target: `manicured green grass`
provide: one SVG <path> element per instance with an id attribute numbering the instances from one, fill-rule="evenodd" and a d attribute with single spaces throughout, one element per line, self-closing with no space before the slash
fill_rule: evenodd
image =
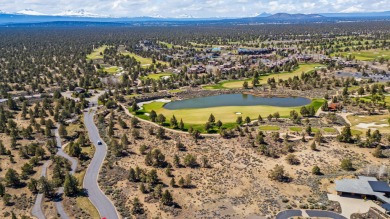
<path id="1" fill-rule="evenodd" d="M 280 130 L 280 127 L 276 126 L 261 126 L 260 125 L 259 130 L 264 131 L 276 131 Z"/>
<path id="2" fill-rule="evenodd" d="M 180 89 L 176 89 L 174 90 L 168 90 L 169 93 L 178 93 L 183 91 L 185 91 Z"/>
<path id="3" fill-rule="evenodd" d="M 108 72 L 106 73 L 111 73 L 112 74 L 117 73 L 118 69 L 118 67 L 116 66 L 111 66 L 113 67 L 105 68 L 102 70 Z"/>
<path id="4" fill-rule="evenodd" d="M 169 49 L 171 49 L 173 46 L 173 44 L 165 42 L 160 41 L 158 42 L 162 45 L 164 45 Z"/>
<path id="5" fill-rule="evenodd" d="M 150 74 L 145 77 L 146 78 L 155 79 L 153 80 L 158 80 L 163 77 L 166 76 L 170 76 L 173 74 L 171 73 L 160 73 L 156 74 Z"/>
<path id="6" fill-rule="evenodd" d="M 137 97 L 141 95 L 139 94 L 133 94 L 129 95 L 126 95 L 125 98 L 128 99 L 135 97 Z"/>
<path id="7" fill-rule="evenodd" d="M 269 78 L 275 78 L 275 80 L 280 80 L 278 79 L 286 80 L 292 77 L 296 76 L 300 76 L 302 72 L 308 72 L 313 70 L 319 67 L 323 66 L 319 64 L 308 64 L 304 63 L 299 65 L 299 68 L 291 72 L 285 72 L 276 74 L 272 74 L 264 76 L 260 76 L 260 84 L 266 84 Z M 227 89 L 242 88 L 245 81 L 247 81 L 249 85 L 249 87 L 252 87 L 251 83 L 252 79 L 251 77 L 251 79 L 239 80 L 234 80 L 226 81 L 213 85 L 205 86 L 202 88 L 207 89 Z"/>
<path id="8" fill-rule="evenodd" d="M 351 134 L 355 136 L 358 135 L 362 135 L 363 133 L 363 132 L 358 130 L 352 129 L 351 130 Z"/>
<path id="9" fill-rule="evenodd" d="M 138 55 L 134 53 L 126 52 L 121 52 L 121 54 L 126 56 L 127 55 L 131 56 L 129 57 L 134 57 L 137 61 L 141 63 L 142 66 L 148 66 L 153 64 L 153 62 L 152 58 L 146 58 Z M 157 63 L 161 63 L 163 65 L 168 65 L 168 63 L 166 62 L 160 61 L 156 61 L 156 65 Z"/>
<path id="10" fill-rule="evenodd" d="M 352 126 L 350 127 L 357 131 L 366 132 L 368 129 L 369 128 L 377 129 L 382 133 L 390 133 L 390 129 L 389 126 L 380 127 L 376 126 L 375 125 L 379 125 L 388 124 L 388 119 L 390 116 L 388 115 L 381 115 L 361 116 L 356 116 L 350 115 L 352 116 L 348 116 L 347 118 L 351 123 Z M 361 123 L 371 124 L 373 123 L 375 124 L 374 126 L 366 128 L 356 127 Z"/>
<path id="11" fill-rule="evenodd" d="M 378 58 L 382 57 L 386 60 L 388 60 L 390 57 L 390 50 L 365 50 L 363 51 L 359 51 L 343 52 L 339 53 L 343 55 L 343 56 L 347 56 L 350 55 L 355 56 L 356 61 L 357 60 L 366 61 L 371 61 Z"/>
<path id="12" fill-rule="evenodd" d="M 87 58 L 88 60 L 103 59 L 103 55 L 100 55 L 101 52 L 102 54 L 104 50 L 108 47 L 107 45 L 103 45 L 103 46 L 96 48 L 91 54 L 87 55 Z"/>
<path id="13" fill-rule="evenodd" d="M 366 96 L 362 97 L 359 97 L 359 99 L 364 101 L 367 102 L 371 102 L 372 98 L 372 96 Z M 390 96 L 385 96 L 385 100 L 384 103 L 385 101 L 387 105 L 390 104 Z M 378 101 L 378 103 L 383 103 L 383 101 Z"/>
<path id="14" fill-rule="evenodd" d="M 323 128 L 323 131 L 329 133 L 337 133 L 337 130 L 334 128 L 329 128 L 325 127 L 327 128 Z"/>
<path id="15" fill-rule="evenodd" d="M 303 128 L 301 127 L 290 127 L 289 130 L 291 131 L 298 132 L 302 132 Z"/>
<path id="16" fill-rule="evenodd" d="M 312 127 L 311 129 L 313 133 L 320 132 L 320 129 L 318 128 Z"/>
<path id="17" fill-rule="evenodd" d="M 145 108 L 137 113 L 140 118 L 149 119 L 142 113 L 148 113 L 154 110 L 158 114 L 163 114 L 168 120 L 174 115 L 178 120 L 183 119 L 185 124 L 201 125 L 205 124 L 208 120 L 211 113 L 216 117 L 216 121 L 220 120 L 224 123 L 235 123 L 238 116 L 242 116 L 244 118 L 247 116 L 253 119 L 257 119 L 259 113 L 263 118 L 278 111 L 281 117 L 289 117 L 290 111 L 295 110 L 299 112 L 301 107 L 286 107 L 264 106 L 226 106 L 205 108 L 195 109 L 190 109 L 170 110 L 163 108 L 165 103 L 159 102 L 153 102 L 142 107 Z M 320 99 L 313 99 L 309 106 L 314 106 L 316 110 L 321 106 L 324 100 Z M 237 111 L 241 113 L 241 115 L 236 115 Z"/>

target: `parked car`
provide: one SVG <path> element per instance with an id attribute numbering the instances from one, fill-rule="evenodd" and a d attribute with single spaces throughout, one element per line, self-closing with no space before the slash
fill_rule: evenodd
<path id="1" fill-rule="evenodd" d="M 99 139 L 97 142 L 98 145 L 102 145 L 102 143 Z"/>

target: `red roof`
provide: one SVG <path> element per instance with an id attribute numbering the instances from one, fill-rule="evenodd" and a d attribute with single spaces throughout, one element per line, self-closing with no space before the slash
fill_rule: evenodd
<path id="1" fill-rule="evenodd" d="M 337 110 L 337 109 L 339 105 L 338 103 L 332 103 L 327 107 L 332 110 Z"/>

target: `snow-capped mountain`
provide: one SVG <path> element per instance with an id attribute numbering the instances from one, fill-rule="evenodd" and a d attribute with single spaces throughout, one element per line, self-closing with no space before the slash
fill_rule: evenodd
<path id="1" fill-rule="evenodd" d="M 69 10 L 56 14 L 53 15 L 55 16 L 62 16 L 79 17 L 107 17 L 109 16 L 104 16 L 88 12 L 83 9 L 77 11 L 75 10 Z"/>
<path id="2" fill-rule="evenodd" d="M 17 12 L 15 13 L 17 14 L 28 15 L 39 16 L 47 15 L 33 10 L 31 9 L 25 9 Z"/>
<path id="3" fill-rule="evenodd" d="M 161 14 L 153 14 L 155 15 L 151 15 L 150 17 L 155 18 L 164 18 L 166 17 L 159 15 Z"/>
<path id="4" fill-rule="evenodd" d="M 191 15 L 187 14 L 182 14 L 176 17 L 177 18 L 189 18 L 187 19 L 195 18 Z"/>

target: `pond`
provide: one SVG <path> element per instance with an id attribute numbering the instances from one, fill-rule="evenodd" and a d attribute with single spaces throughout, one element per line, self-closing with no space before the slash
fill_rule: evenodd
<path id="1" fill-rule="evenodd" d="M 164 109 L 174 110 L 196 108 L 206 108 L 224 106 L 256 106 L 260 105 L 269 106 L 288 107 L 292 107 L 303 106 L 311 103 L 311 99 L 300 97 L 261 97 L 248 94 L 225 94 L 221 95 L 196 98 L 177 101 L 171 102 L 164 105 Z"/>

